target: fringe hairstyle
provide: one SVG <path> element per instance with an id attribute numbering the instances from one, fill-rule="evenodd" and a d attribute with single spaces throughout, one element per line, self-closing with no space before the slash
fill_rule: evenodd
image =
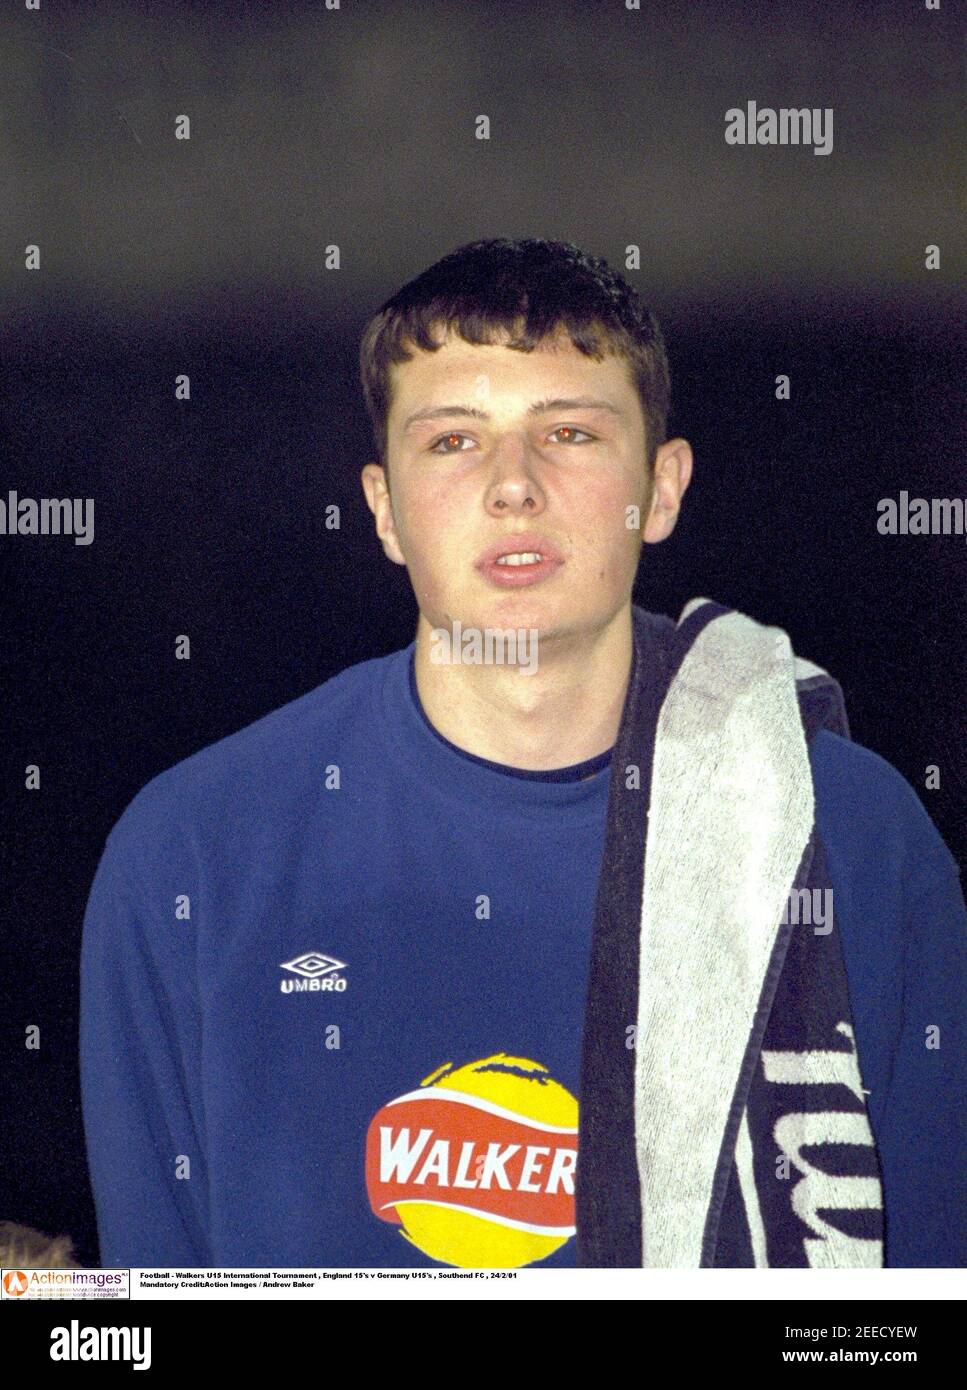
<path id="1" fill-rule="evenodd" d="M 412 359 L 407 342 L 425 351 L 436 351 L 443 343 L 434 330 L 452 328 L 471 345 L 490 344 L 503 332 L 512 337 L 506 346 L 527 352 L 563 328 L 577 350 L 598 361 L 608 354 L 626 357 L 641 403 L 645 424 L 647 473 L 652 473 L 658 446 L 665 440 L 670 399 L 670 377 L 665 346 L 658 322 L 636 293 L 603 259 L 592 257 L 570 243 L 540 239 L 513 240 L 498 238 L 468 243 L 443 258 L 398 290 L 366 323 L 360 342 L 359 364 L 362 389 L 373 432 L 377 461 L 388 470 L 387 423 L 391 402 L 390 365 Z"/>

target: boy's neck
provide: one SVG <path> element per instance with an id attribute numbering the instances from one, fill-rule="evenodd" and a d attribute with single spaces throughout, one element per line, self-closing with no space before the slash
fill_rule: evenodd
<path id="1" fill-rule="evenodd" d="M 614 746 L 630 676 L 633 650 L 631 600 L 608 622 L 597 630 L 538 635 L 536 667 L 529 673 L 520 666 L 462 660 L 439 661 L 439 639 L 434 642 L 433 629 L 421 613 L 416 634 L 414 670 L 419 698 L 427 718 L 442 736 L 461 749 L 494 762 L 526 770 L 548 770 L 577 764 L 603 753 Z M 468 652 L 458 638 L 466 639 L 454 623 L 452 630 L 451 656 Z"/>

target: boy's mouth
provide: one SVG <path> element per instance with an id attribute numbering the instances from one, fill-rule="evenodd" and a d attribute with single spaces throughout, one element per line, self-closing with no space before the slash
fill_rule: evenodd
<path id="1" fill-rule="evenodd" d="M 549 539 L 533 532 L 506 536 L 492 543 L 476 558 L 475 567 L 489 581 L 501 587 L 517 587 L 539 582 L 555 572 L 564 561 L 563 555 Z"/>

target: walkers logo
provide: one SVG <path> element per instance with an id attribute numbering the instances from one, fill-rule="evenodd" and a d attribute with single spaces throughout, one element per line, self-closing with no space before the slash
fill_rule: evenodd
<path id="1" fill-rule="evenodd" d="M 345 963 L 316 951 L 310 951 L 280 965 L 280 969 L 289 971 L 300 978 L 294 979 L 283 979 L 280 983 L 280 989 L 282 993 L 301 992 L 343 992 L 347 987 L 347 980 L 335 972 L 347 968 Z"/>
<path id="2" fill-rule="evenodd" d="M 371 1120 L 367 1136 L 365 1168 L 368 1197 L 375 1216 L 401 1227 L 400 1234 L 433 1260 L 463 1268 L 519 1267 L 547 1258 L 575 1233 L 574 1185 L 577 1157 L 578 1103 L 539 1063 L 501 1053 L 453 1070 L 450 1062 L 427 1077 L 419 1088 L 385 1104 Z"/>

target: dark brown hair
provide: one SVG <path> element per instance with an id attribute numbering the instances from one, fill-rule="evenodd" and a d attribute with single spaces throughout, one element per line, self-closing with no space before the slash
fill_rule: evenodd
<path id="1" fill-rule="evenodd" d="M 361 339 L 359 361 L 362 389 L 373 432 L 377 462 L 387 468 L 387 423 L 391 401 L 389 365 L 412 359 L 406 343 L 433 352 L 442 344 L 434 332 L 451 328 L 475 346 L 499 340 L 500 332 L 512 335 L 506 346 L 527 352 L 563 327 L 578 350 L 598 361 L 608 353 L 627 358 L 644 415 L 648 474 L 652 472 L 658 446 L 665 440 L 670 399 L 669 367 L 658 321 L 632 288 L 600 258 L 593 257 L 569 243 L 539 239 L 512 240 L 499 238 L 469 243 L 452 252 L 403 286 L 367 321 Z"/>

